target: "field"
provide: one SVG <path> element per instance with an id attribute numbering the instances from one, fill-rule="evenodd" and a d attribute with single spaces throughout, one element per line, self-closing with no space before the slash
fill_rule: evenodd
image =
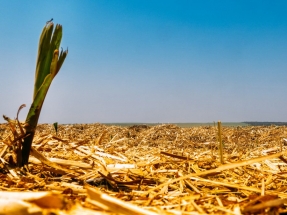
<path id="1" fill-rule="evenodd" d="M 59 125 L 57 134 L 52 124 L 42 124 L 37 127 L 37 132 L 33 142 L 34 151 L 30 157 L 28 170 L 15 168 L 15 154 L 13 150 L 14 138 L 7 124 L 0 124 L 0 155 L 1 159 L 0 176 L 1 197 L 0 202 L 0 211 L 6 210 L 7 214 L 36 214 L 103 214 L 281 214 L 286 213 L 287 184 L 286 180 L 287 174 L 286 162 L 287 128 L 283 126 L 222 126 L 222 155 L 219 151 L 218 128 L 212 125 L 200 126 L 178 126 L 173 124 L 139 125 L 121 125 L 87 124 Z"/>
<path id="2" fill-rule="evenodd" d="M 206 123 L 172 123 L 172 124 L 182 128 L 198 127 L 201 126 L 214 126 L 215 124 L 215 122 L 208 122 Z M 110 125 L 110 126 L 114 125 L 124 127 L 129 127 L 135 125 L 142 125 L 155 126 L 162 125 L 162 123 L 105 123 L 105 125 Z M 242 126 L 246 126 L 250 125 L 248 123 L 240 122 L 223 122 L 222 125 L 227 127 Z M 171 124 L 169 123 L 164 123 L 167 124 Z M 275 123 L 274 125 L 276 125 Z"/>

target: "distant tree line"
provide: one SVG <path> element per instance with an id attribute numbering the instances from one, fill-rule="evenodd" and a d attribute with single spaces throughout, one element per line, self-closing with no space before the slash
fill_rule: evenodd
<path id="1" fill-rule="evenodd" d="M 269 126 L 273 125 L 280 126 L 286 126 L 287 124 L 287 122 L 252 122 L 244 121 L 246 122 L 242 122 L 248 124 L 248 125 L 257 126 Z"/>

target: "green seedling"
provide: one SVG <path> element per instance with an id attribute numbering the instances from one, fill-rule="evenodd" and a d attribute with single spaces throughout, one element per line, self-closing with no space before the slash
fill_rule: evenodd
<path id="1" fill-rule="evenodd" d="M 58 122 L 56 122 L 54 123 L 53 124 L 56 134 L 57 137 L 58 127 Z"/>
<path id="2" fill-rule="evenodd" d="M 59 71 L 68 53 L 68 50 L 62 51 L 64 50 L 59 51 L 59 49 L 62 37 L 62 26 L 58 24 L 54 27 L 54 23 L 51 21 L 46 23 L 41 34 L 39 43 L 37 60 L 36 65 L 35 80 L 34 87 L 33 102 L 29 110 L 28 114 L 26 118 L 24 127 L 26 136 L 23 141 L 22 148 L 22 154 L 21 161 L 19 166 L 23 166 L 27 164 L 29 157 L 32 143 L 35 132 L 40 114 L 46 95 L 51 84 L 54 78 Z"/>

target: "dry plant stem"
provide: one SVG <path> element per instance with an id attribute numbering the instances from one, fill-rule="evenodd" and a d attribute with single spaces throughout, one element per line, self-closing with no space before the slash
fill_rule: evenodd
<path id="1" fill-rule="evenodd" d="M 259 204 L 253 206 L 247 207 L 242 211 L 243 213 L 252 212 L 256 212 L 266 208 L 277 207 L 287 203 L 287 199 L 274 199 L 276 200 L 272 200 L 265 202 L 263 202 Z"/>
<path id="2" fill-rule="evenodd" d="M 88 202 L 102 208 L 102 209 L 112 211 L 112 212 L 130 215 L 136 214 L 139 215 L 157 215 L 157 213 L 147 210 L 141 208 L 121 200 L 102 193 L 96 190 L 91 188 L 87 188 L 88 198 L 89 196 Z"/>
<path id="3" fill-rule="evenodd" d="M 220 161 L 222 165 L 224 163 L 223 156 L 223 152 L 222 137 L 222 132 L 221 121 L 218 121 L 218 133 L 219 147 Z"/>
<path id="4" fill-rule="evenodd" d="M 227 209 L 222 206 L 221 207 L 219 206 L 214 206 L 215 209 L 222 211 L 230 215 L 232 214 L 233 215 L 238 215 L 238 213 L 236 213 Z"/>
<path id="5" fill-rule="evenodd" d="M 204 210 L 197 205 L 194 201 L 195 200 L 191 200 L 190 202 L 194 207 L 200 214 L 204 214 L 206 212 Z"/>
<path id="6" fill-rule="evenodd" d="M 250 164 L 258 162 L 269 159 L 276 158 L 282 156 L 287 153 L 287 151 L 283 151 L 278 153 L 266 156 L 263 156 L 258 158 L 252 159 L 245 161 L 223 165 L 215 169 L 208 170 L 203 172 L 193 173 L 177 178 L 169 181 L 165 183 L 159 185 L 146 191 L 145 192 L 146 195 L 153 191 L 163 188 L 163 187 L 181 180 L 184 180 L 193 177 L 197 176 L 201 176 L 210 174 L 226 170 L 239 167 L 242 166 L 250 165 Z"/>
<path id="7" fill-rule="evenodd" d="M 0 193 L 1 199 L 10 200 L 20 200 L 32 203 L 34 203 L 39 206 L 49 207 L 53 208 L 62 208 L 64 203 L 61 195 L 56 194 L 52 192 L 8 192 L 0 191 Z M 0 211 L 0 214 L 2 214 L 3 211 Z"/>
<path id="8" fill-rule="evenodd" d="M 67 169 L 58 165 L 58 164 L 52 162 L 45 157 L 39 152 L 35 149 L 36 148 L 31 147 L 31 154 L 38 159 L 43 163 L 49 166 L 54 168 L 65 172 L 69 174 L 74 175 L 77 173 L 72 170 L 68 169 Z"/>
<path id="9" fill-rule="evenodd" d="M 223 182 L 214 181 L 202 178 L 196 177 L 190 177 L 190 179 L 197 181 L 205 182 L 208 183 L 212 184 L 219 185 L 227 187 L 234 188 L 238 189 L 245 190 L 253 192 L 260 193 L 262 192 L 262 190 L 254 187 L 251 187 L 239 185 Z M 265 194 L 273 195 L 277 195 L 283 198 L 287 198 L 287 194 L 285 193 L 274 191 L 266 191 Z"/>
<path id="10" fill-rule="evenodd" d="M 261 196 L 264 196 L 265 194 L 265 181 L 263 177 L 261 184 L 262 184 L 261 191 Z"/>
<path id="11" fill-rule="evenodd" d="M 1 159 L 8 148 L 8 145 L 5 145 L 0 152 L 0 157 Z"/>
<path id="12" fill-rule="evenodd" d="M 60 164 L 58 165 L 68 166 L 79 167 L 83 169 L 91 169 L 93 168 L 92 165 L 85 163 L 77 161 L 72 160 L 68 160 L 56 158 L 49 158 L 48 160 L 53 163 Z M 35 157 L 31 157 L 30 155 L 29 162 L 29 163 L 38 164 L 42 163 L 41 162 L 40 160 Z M 32 149 L 31 155 L 34 155 Z M 33 147 L 32 148 L 33 150 Z"/>

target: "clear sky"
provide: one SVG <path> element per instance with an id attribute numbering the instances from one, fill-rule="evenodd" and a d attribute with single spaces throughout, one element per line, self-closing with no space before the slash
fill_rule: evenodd
<path id="1" fill-rule="evenodd" d="M 204 0 L 200 1 L 186 0 L 76 0 L 72 1 L 60 0 L 50 1 L 0 0 L 0 113 L 15 118 L 18 107 L 22 104 L 28 105 L 20 114 L 20 120 L 24 120 L 31 104 L 39 36 L 46 22 L 54 17 L 54 23 L 63 24 L 62 48 L 69 47 L 69 53 L 63 66 L 51 85 L 40 116 L 40 122 L 78 123 L 111 122 L 210 122 L 219 120 L 227 122 L 252 121 L 287 121 L 287 1 L 279 0 L 274 1 L 258 0 Z M 0 122 L 4 122 L 1 116 Z"/>

